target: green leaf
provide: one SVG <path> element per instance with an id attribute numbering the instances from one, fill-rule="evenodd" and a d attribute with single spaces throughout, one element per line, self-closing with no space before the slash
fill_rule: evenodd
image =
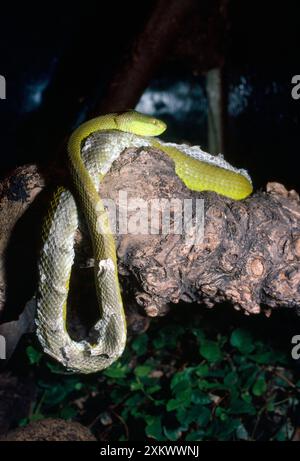
<path id="1" fill-rule="evenodd" d="M 24 418 L 21 418 L 18 422 L 18 426 L 21 427 L 25 427 L 30 422 L 28 417 Z"/>
<path id="2" fill-rule="evenodd" d="M 211 378 L 223 378 L 228 374 L 228 370 L 226 366 L 226 364 L 223 369 L 210 369 L 208 376 Z"/>
<path id="3" fill-rule="evenodd" d="M 125 402 L 126 406 L 131 407 L 135 407 L 143 401 L 144 401 L 145 398 L 143 394 L 139 393 L 137 393 L 128 398 Z"/>
<path id="4" fill-rule="evenodd" d="M 170 399 L 167 404 L 167 411 L 171 411 L 181 407 L 184 407 L 190 405 L 192 392 L 191 388 L 187 388 L 189 389 L 182 390 L 176 394 L 176 398 L 174 399 Z"/>
<path id="5" fill-rule="evenodd" d="M 193 408 L 195 408 L 194 411 L 197 411 L 197 416 L 196 421 L 200 427 L 204 427 L 209 423 L 211 416 L 211 412 L 208 408 L 199 406 L 195 407 Z"/>
<path id="6" fill-rule="evenodd" d="M 182 431 L 181 428 L 171 429 L 164 426 L 163 430 L 165 437 L 166 435 L 167 440 L 174 441 L 178 440 L 181 436 L 182 435 Z"/>
<path id="7" fill-rule="evenodd" d="M 148 376 L 151 371 L 152 371 L 152 367 L 148 365 L 140 365 L 135 368 L 134 373 L 137 377 L 143 377 Z"/>
<path id="8" fill-rule="evenodd" d="M 147 424 L 145 430 L 147 436 L 155 439 L 159 441 L 163 440 L 162 431 L 161 417 L 159 416 L 149 416 L 149 414 L 146 418 L 146 422 Z"/>
<path id="9" fill-rule="evenodd" d="M 29 345 L 28 347 L 27 345 L 26 352 L 27 356 L 31 365 L 34 364 L 38 364 L 40 361 L 43 354 L 42 352 L 34 348 L 33 346 Z"/>
<path id="10" fill-rule="evenodd" d="M 199 426 L 204 427 L 207 425 L 210 420 L 211 416 L 211 410 L 201 404 L 198 404 L 188 408 L 178 407 L 176 414 L 177 419 L 181 425 L 187 427 L 192 423 L 197 423 Z"/>
<path id="11" fill-rule="evenodd" d="M 204 364 L 199 365 L 195 368 L 195 372 L 197 376 L 204 377 L 208 375 L 209 373 L 209 368 L 207 364 L 206 363 Z"/>
<path id="12" fill-rule="evenodd" d="M 268 401 L 267 407 L 267 411 L 269 412 L 273 412 L 275 410 L 275 406 L 274 401 L 270 401 L 269 403 Z"/>
<path id="13" fill-rule="evenodd" d="M 289 362 L 289 358 L 287 354 L 281 351 L 276 350 L 272 349 L 269 345 L 263 342 L 259 341 L 254 341 L 255 354 L 251 355 L 251 359 L 255 360 L 257 363 L 270 365 L 271 364 L 281 364 L 287 366 Z"/>
<path id="14" fill-rule="evenodd" d="M 142 334 L 133 340 L 131 344 L 131 347 L 133 350 L 137 355 L 138 356 L 144 355 L 147 351 L 148 343 L 148 337 L 146 333 Z"/>
<path id="15" fill-rule="evenodd" d="M 182 407 L 182 404 L 180 400 L 174 399 L 170 399 L 167 404 L 167 408 L 166 406 L 167 411 L 172 411 L 178 408 Z"/>
<path id="16" fill-rule="evenodd" d="M 280 429 L 276 435 L 275 438 L 276 441 L 287 441 L 287 436 L 286 425 L 284 424 Z"/>
<path id="17" fill-rule="evenodd" d="M 137 391 L 143 389 L 143 383 L 139 381 L 134 381 L 132 382 L 131 382 L 130 386 L 130 390 L 135 391 Z"/>
<path id="18" fill-rule="evenodd" d="M 30 418 L 30 422 L 35 421 L 37 421 L 45 418 L 45 414 L 38 412 L 34 413 Z"/>
<path id="19" fill-rule="evenodd" d="M 182 383 L 178 383 L 176 386 L 173 390 L 173 392 L 177 400 L 182 402 L 185 405 L 190 403 L 192 395 L 192 389 L 189 383 L 188 386 L 184 386 L 184 385 L 183 381 Z"/>
<path id="20" fill-rule="evenodd" d="M 79 382 L 76 382 L 74 386 L 75 390 L 80 390 L 84 387 L 83 383 Z"/>
<path id="21" fill-rule="evenodd" d="M 211 399 L 207 394 L 203 392 L 199 389 L 194 389 L 192 392 L 192 399 L 191 397 L 192 403 L 206 405 L 211 403 Z"/>
<path id="22" fill-rule="evenodd" d="M 235 398 L 230 401 L 229 409 L 228 407 L 228 412 L 231 414 L 244 414 L 255 415 L 257 412 L 255 408 L 252 404 L 245 401 L 239 398 Z"/>
<path id="23" fill-rule="evenodd" d="M 284 352 L 280 351 L 276 351 L 276 363 L 286 366 L 289 366 L 289 359 L 290 359 L 288 355 Z"/>
<path id="24" fill-rule="evenodd" d="M 184 330 L 183 327 L 182 327 L 178 325 L 170 324 L 159 331 L 157 337 L 153 339 L 153 344 L 156 349 L 173 349 L 176 347 L 177 343 L 178 337 L 183 334 Z"/>
<path id="25" fill-rule="evenodd" d="M 113 404 L 118 404 L 122 402 L 124 399 L 124 389 L 121 387 L 114 387 L 114 389 L 112 389 L 110 394 L 111 400 L 115 403 Z"/>
<path id="26" fill-rule="evenodd" d="M 222 353 L 219 347 L 218 343 L 210 340 L 206 340 L 201 342 L 200 349 L 200 354 L 209 362 L 216 362 L 222 359 Z"/>
<path id="27" fill-rule="evenodd" d="M 195 431 L 188 434 L 187 435 L 185 439 L 187 441 L 202 441 L 205 435 L 205 431 L 199 430 L 200 431 Z"/>
<path id="28" fill-rule="evenodd" d="M 122 417 L 126 420 L 128 416 L 128 414 L 130 414 L 136 418 L 141 417 L 142 413 L 140 408 L 145 401 L 145 397 L 143 394 L 139 393 L 135 393 L 135 394 L 127 399 L 124 404 L 122 412 Z M 143 417 L 144 419 L 144 414 Z"/>
<path id="29" fill-rule="evenodd" d="M 241 423 L 236 429 L 236 435 L 238 440 L 246 440 L 244 441 L 250 440 L 250 437 L 248 432 L 243 424 Z"/>
<path id="30" fill-rule="evenodd" d="M 262 352 L 255 354 L 254 354 L 250 356 L 252 360 L 259 364 L 269 364 L 269 365 L 275 362 L 276 362 L 276 356 L 270 351 L 262 351 Z"/>
<path id="31" fill-rule="evenodd" d="M 214 437 L 216 437 L 219 441 L 223 441 L 228 440 L 228 439 L 235 431 L 240 425 L 241 423 L 239 419 L 234 419 L 228 418 L 224 421 L 219 420 L 215 420 L 214 424 L 211 425 L 211 430 L 213 433 Z"/>
<path id="32" fill-rule="evenodd" d="M 267 389 L 267 384 L 265 379 L 264 376 L 260 375 L 253 386 L 252 391 L 254 395 L 259 397 L 265 393 Z"/>
<path id="33" fill-rule="evenodd" d="M 175 398 L 168 401 L 167 406 L 167 411 L 175 410 L 181 406 L 184 407 L 188 406 L 190 404 L 192 396 L 192 389 L 189 380 L 185 378 L 190 372 L 191 369 L 186 369 L 181 372 L 177 373 L 174 375 L 170 386 L 175 397 Z"/>
<path id="34" fill-rule="evenodd" d="M 247 331 L 240 328 L 238 328 L 233 331 L 230 338 L 230 342 L 232 346 L 236 348 L 243 354 L 247 354 L 251 353 L 254 349 L 253 339 L 251 335 Z"/>
<path id="35" fill-rule="evenodd" d="M 183 371 L 174 374 L 170 384 L 170 387 L 175 397 L 169 400 L 167 404 L 167 411 L 171 411 L 176 409 L 182 406 L 184 407 L 189 405 L 191 401 L 192 391 L 191 385 L 191 381 L 192 380 L 188 379 L 194 369 L 192 367 L 184 369 Z"/>
<path id="36" fill-rule="evenodd" d="M 174 374 L 172 378 L 170 386 L 172 390 L 178 385 L 178 384 L 183 382 L 185 387 L 190 387 L 190 381 L 191 383 L 190 377 L 194 370 L 194 368 L 192 367 L 188 367 L 183 370 Z"/>
<path id="37" fill-rule="evenodd" d="M 60 415 L 61 418 L 67 420 L 74 418 L 77 414 L 77 411 L 75 407 L 70 405 L 68 405 L 61 410 Z"/>
<path id="38" fill-rule="evenodd" d="M 191 390 L 191 384 L 190 380 L 184 379 L 178 382 L 174 385 L 174 382 L 171 382 L 171 386 L 170 386 L 173 392 L 176 396 L 187 390 Z"/>
<path id="39" fill-rule="evenodd" d="M 225 385 L 218 382 L 212 382 L 212 383 L 208 381 L 203 379 L 204 380 L 199 381 L 198 385 L 199 389 L 204 390 L 228 390 L 228 387 Z"/>
<path id="40" fill-rule="evenodd" d="M 45 391 L 44 403 L 54 406 L 60 403 L 65 399 L 69 392 L 67 391 L 66 387 L 62 384 L 58 384 L 54 386 L 53 386 Z"/>
<path id="41" fill-rule="evenodd" d="M 161 391 L 161 386 L 157 384 L 156 385 L 148 387 L 146 390 L 147 392 L 147 394 L 153 394 L 159 391 L 160 389 Z"/>
<path id="42" fill-rule="evenodd" d="M 239 378 L 237 373 L 235 372 L 231 372 L 227 374 L 224 379 L 224 383 L 226 386 L 231 387 L 235 385 L 239 382 Z"/>
<path id="43" fill-rule="evenodd" d="M 252 403 L 252 397 L 249 393 L 248 390 L 247 391 L 242 393 L 241 396 L 242 399 L 247 403 Z"/>
<path id="44" fill-rule="evenodd" d="M 205 334 L 203 330 L 199 328 L 194 328 L 193 327 L 192 332 L 199 342 L 203 342 L 201 341 L 205 340 Z"/>
<path id="45" fill-rule="evenodd" d="M 244 377 L 245 381 L 243 383 L 243 389 L 245 389 L 247 391 L 251 388 L 256 380 L 257 376 L 260 372 L 260 367 L 259 367 L 255 365 L 254 366 L 248 367 L 247 372 L 243 374 L 246 376 Z"/>
<path id="46" fill-rule="evenodd" d="M 125 378 L 129 371 L 128 367 L 123 365 L 119 362 L 116 362 L 113 364 L 108 368 L 102 372 L 102 374 L 110 378 Z"/>
<path id="47" fill-rule="evenodd" d="M 228 420 L 227 410 L 226 410 L 220 406 L 219 405 L 216 409 L 215 414 L 221 421 L 225 421 Z"/>
<path id="48" fill-rule="evenodd" d="M 64 375 L 69 374 L 65 371 L 67 370 L 59 363 L 57 362 L 51 362 L 47 361 L 46 365 L 49 370 L 53 373 L 55 374 Z"/>

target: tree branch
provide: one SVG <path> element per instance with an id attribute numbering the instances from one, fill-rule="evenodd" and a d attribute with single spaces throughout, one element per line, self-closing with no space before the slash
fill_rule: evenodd
<path id="1" fill-rule="evenodd" d="M 135 106 L 144 90 L 164 59 L 176 40 L 181 27 L 186 17 L 192 10 L 195 5 L 195 0 L 170 0 L 166 2 L 163 0 L 158 0 L 148 20 L 140 34 L 135 39 L 131 49 L 113 76 L 106 91 L 105 97 L 101 100 L 101 104 L 95 108 L 92 115 L 97 115 L 100 113 L 104 113 L 127 110 Z"/>
<path id="2" fill-rule="evenodd" d="M 235 201 L 211 192 L 196 193 L 187 188 L 175 174 L 173 161 L 160 151 L 150 148 L 126 149 L 114 163 L 110 172 L 106 175 L 99 191 L 102 198 L 113 199 L 120 213 L 120 191 L 126 193 L 129 206 L 131 198 L 144 200 L 148 205 L 158 199 L 180 199 L 204 199 L 205 216 L 204 238 L 202 243 L 196 245 L 192 240 L 185 239 L 185 235 L 167 234 L 134 235 L 129 233 L 117 236 L 117 247 L 120 276 L 129 324 L 135 332 L 144 331 L 151 317 L 165 314 L 170 303 L 187 302 L 201 303 L 212 308 L 225 301 L 247 314 L 255 314 L 262 312 L 269 316 L 273 309 L 284 307 L 296 308 L 300 303 L 300 224 L 300 204 L 298 194 L 294 191 L 288 192 L 281 184 L 269 183 L 266 192 L 259 191 L 243 201 Z M 14 293 L 23 291 L 18 285 L 17 268 L 23 260 L 20 280 L 26 272 L 28 277 L 25 288 L 30 285 L 33 294 L 36 282 L 34 266 L 20 250 L 9 264 L 15 269 L 9 280 L 6 272 L 7 262 L 14 247 L 26 249 L 34 261 L 36 257 L 42 216 L 46 209 L 49 198 L 49 177 L 54 187 L 53 172 L 47 177 L 42 177 L 34 165 L 18 169 L 1 184 L 0 212 L 1 236 L 1 310 L 6 305 L 13 310 L 13 304 L 9 296 L 7 280 L 14 284 Z M 69 319 L 70 327 L 74 336 L 82 334 L 82 329 L 76 327 L 78 318 L 90 316 L 92 323 L 95 310 L 95 300 L 91 288 L 93 278 L 91 264 L 92 253 L 86 239 L 81 239 L 86 232 L 83 227 L 78 234 L 76 244 L 81 256 L 76 259 L 77 267 L 72 278 L 77 289 L 76 306 L 83 304 L 84 311 Z M 131 225 L 140 220 L 140 210 L 129 207 L 127 222 Z M 195 214 L 193 215 L 190 230 L 192 235 L 196 228 Z M 17 234 L 21 240 L 19 244 L 15 233 L 22 220 L 21 230 Z M 28 298 L 16 308 L 20 312 Z"/>

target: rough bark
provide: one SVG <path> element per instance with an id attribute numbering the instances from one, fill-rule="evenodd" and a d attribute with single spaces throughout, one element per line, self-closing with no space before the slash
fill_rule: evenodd
<path id="1" fill-rule="evenodd" d="M 7 272 L 5 265 L 6 260 L 5 255 L 17 223 L 22 217 L 28 208 L 34 201 L 45 185 L 43 176 L 38 172 L 38 168 L 34 165 L 30 165 L 18 168 L 10 175 L 0 183 L 0 315 L 6 302 L 7 294 L 7 280 L 6 276 Z"/>
<path id="2" fill-rule="evenodd" d="M 184 235 L 169 234 L 165 236 L 157 235 L 136 236 L 132 235 L 118 237 L 119 272 L 135 283 L 130 285 L 135 298 L 149 316 L 164 314 L 166 304 L 182 301 L 203 303 L 210 308 L 223 301 L 229 302 L 237 309 L 241 309 L 247 314 L 256 314 L 262 311 L 269 315 L 272 309 L 283 307 L 296 307 L 300 301 L 299 283 L 300 279 L 300 230 L 299 226 L 300 210 L 299 195 L 294 191 L 289 192 L 281 185 L 274 183 L 268 183 L 267 192 L 260 191 L 243 201 L 235 201 L 211 192 L 196 193 L 188 189 L 174 173 L 173 162 L 160 152 L 151 150 L 144 150 L 137 153 L 127 152 L 116 162 L 113 172 L 105 178 L 100 195 L 118 200 L 117 193 L 120 189 L 126 190 L 128 197 L 140 197 L 147 201 L 158 198 L 204 199 L 205 219 L 204 239 L 201 244 L 195 245 L 184 240 Z M 134 216 L 134 210 L 129 217 Z"/>
<path id="3" fill-rule="evenodd" d="M 211 192 L 196 193 L 188 189 L 174 173 L 174 164 L 164 153 L 150 148 L 124 150 L 102 183 L 100 191 L 101 198 L 111 198 L 118 204 L 120 190 L 127 193 L 128 202 L 133 197 L 142 199 L 150 203 L 152 199 L 204 199 L 205 217 L 204 239 L 202 243 L 195 245 L 184 236 L 171 233 L 167 235 L 117 235 L 117 242 L 120 276 L 130 329 L 135 332 L 144 331 L 151 317 L 165 314 L 171 303 L 185 302 L 201 303 L 211 308 L 224 301 L 228 302 L 246 314 L 255 314 L 262 312 L 269 316 L 273 309 L 284 307 L 296 308 L 300 303 L 300 204 L 298 194 L 294 191 L 288 192 L 282 184 L 269 183 L 266 191 L 258 191 L 244 201 L 235 201 Z M 17 319 L 17 314 L 7 315 L 15 310 L 20 313 L 28 299 L 19 298 L 17 308 L 7 294 L 6 262 L 15 248 L 19 249 L 10 262 L 10 266 L 17 268 L 22 259 L 21 279 L 26 274 L 33 294 L 36 282 L 33 261 L 37 252 L 41 217 L 47 206 L 50 186 L 55 186 L 52 173 L 42 177 L 34 165 L 17 169 L 1 186 L 0 216 L 1 230 L 1 274 L 2 312 L 6 304 L 6 318 Z M 80 229 L 76 241 L 80 256 L 77 260 L 77 268 L 72 278 L 78 294 L 76 305 L 82 304 L 84 308 L 78 318 L 89 317 L 93 323 L 94 303 L 90 247 L 82 237 L 86 230 Z M 139 220 L 139 210 L 133 209 L 128 212 L 128 221 Z M 19 294 L 24 290 L 28 292 L 27 281 L 20 289 L 16 278 L 13 292 Z M 73 330 L 74 336 L 82 334 L 74 321 Z M 31 260 L 27 265 L 26 250 L 31 256 Z M 14 280 L 14 273 L 10 277 L 10 285 Z M 45 182 L 47 186 L 40 194 Z M 16 230 L 22 220 L 22 226 Z"/>
<path id="4" fill-rule="evenodd" d="M 60 419 L 52 419 L 50 418 L 33 422 L 23 428 L 19 428 L 9 432 L 6 436 L 1 438 L 0 441 L 96 441 L 96 439 L 90 431 L 89 429 L 77 422 L 67 421 Z"/>

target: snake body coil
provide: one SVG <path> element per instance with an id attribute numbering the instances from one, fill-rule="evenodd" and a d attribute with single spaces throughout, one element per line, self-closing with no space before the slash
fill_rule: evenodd
<path id="1" fill-rule="evenodd" d="M 251 182 L 246 175 L 242 174 L 233 168 L 227 169 L 214 161 L 208 162 L 187 155 L 183 146 L 183 150 L 148 136 L 157 136 L 164 131 L 166 126 L 162 121 L 132 111 L 121 114 L 110 114 L 90 120 L 82 125 L 71 135 L 68 145 L 69 165 L 77 195 L 78 205 L 82 208 L 88 227 L 92 242 L 94 259 L 96 292 L 101 312 L 101 318 L 94 326 L 90 335 L 94 340 L 73 341 L 69 336 L 66 326 L 66 315 L 70 276 L 74 258 L 74 239 L 78 224 L 77 204 L 71 192 L 61 187 L 54 194 L 43 228 L 43 245 L 39 262 L 39 289 L 37 317 L 37 335 L 45 351 L 70 370 L 83 373 L 89 373 L 105 369 L 122 354 L 126 341 L 126 324 L 118 279 L 116 251 L 114 238 L 110 229 L 109 220 L 98 191 L 101 178 L 108 172 L 113 162 L 126 147 L 153 146 L 163 151 L 174 160 L 176 173 L 191 190 L 211 190 L 235 199 L 242 199 L 252 192 Z M 103 138 L 96 151 L 90 155 L 83 153 L 83 144 L 92 133 L 103 130 Z M 116 130 L 124 133 L 124 137 L 119 136 L 117 143 L 110 140 L 116 139 L 115 132 L 106 130 Z"/>

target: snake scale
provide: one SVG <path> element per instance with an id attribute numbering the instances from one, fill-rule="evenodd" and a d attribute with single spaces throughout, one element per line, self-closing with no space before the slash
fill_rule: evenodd
<path id="1" fill-rule="evenodd" d="M 167 129 L 165 123 L 155 118 L 133 111 L 115 113 L 101 116 L 86 122 L 74 131 L 68 142 L 68 161 L 76 195 L 76 200 L 69 189 L 58 187 L 52 199 L 43 226 L 43 242 L 39 262 L 38 306 L 36 318 L 37 334 L 44 351 L 64 365 L 67 369 L 75 372 L 88 373 L 99 371 L 107 367 L 120 357 L 124 349 L 126 341 L 126 323 L 118 278 L 116 250 L 114 238 L 110 229 L 109 218 L 98 192 L 100 181 L 123 150 L 128 147 L 137 147 L 150 146 L 160 149 L 173 159 L 176 173 L 189 189 L 199 191 L 210 190 L 237 200 L 247 197 L 252 191 L 251 180 L 243 170 L 236 170 L 224 161 L 217 162 L 207 153 L 208 161 L 204 161 L 189 151 L 188 147 L 165 143 L 155 138 Z M 67 305 L 70 278 L 74 257 L 74 238 L 79 223 L 78 206 L 82 209 L 92 241 L 96 292 L 101 315 L 86 340 L 76 341 L 69 336 L 66 325 Z M 101 141 L 91 153 L 86 147 L 89 136 L 101 130 Z"/>

